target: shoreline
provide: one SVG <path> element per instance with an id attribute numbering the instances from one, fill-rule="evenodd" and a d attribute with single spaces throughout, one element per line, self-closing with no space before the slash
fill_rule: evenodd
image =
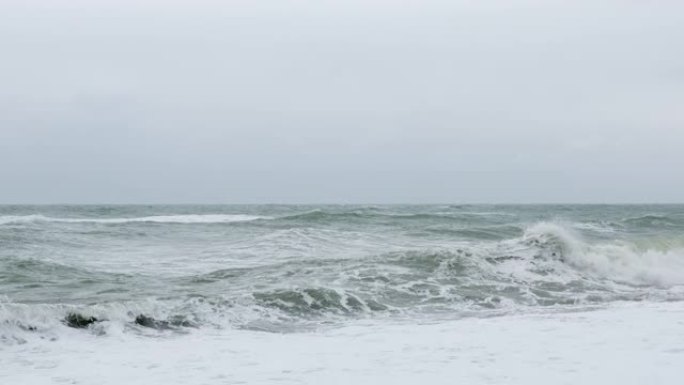
<path id="1" fill-rule="evenodd" d="M 214 384 L 237 383 L 262 384 L 282 383 L 293 384 L 414 384 L 420 382 L 435 384 L 465 383 L 470 384 L 606 384 L 678 384 L 681 380 L 680 364 L 684 361 L 684 302 L 618 303 L 602 309 L 588 311 L 523 314 L 488 318 L 471 318 L 427 324 L 352 324 L 339 328 L 307 333 L 280 334 L 240 330 L 203 330 L 170 338 L 143 337 L 130 335 L 84 336 L 75 333 L 56 340 L 0 347 L 0 382 L 28 384 Z"/>

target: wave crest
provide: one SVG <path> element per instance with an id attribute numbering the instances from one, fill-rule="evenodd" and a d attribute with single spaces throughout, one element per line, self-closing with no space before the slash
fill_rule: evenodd
<path id="1" fill-rule="evenodd" d="M 622 282 L 640 285 L 652 285 L 660 287 L 667 287 L 679 285 L 684 285 L 684 249 L 678 248 L 666 250 L 648 248 L 644 249 L 639 247 L 635 244 L 617 240 L 610 243 L 588 243 L 577 233 L 565 226 L 556 223 L 542 222 L 528 228 L 523 238 L 524 242 L 538 248 L 541 256 L 555 258 L 585 273 Z"/>

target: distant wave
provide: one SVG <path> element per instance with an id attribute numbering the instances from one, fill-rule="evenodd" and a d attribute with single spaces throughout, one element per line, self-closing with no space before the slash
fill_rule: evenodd
<path id="1" fill-rule="evenodd" d="M 662 215 L 646 215 L 642 216 L 627 218 L 623 219 L 623 223 L 633 226 L 638 227 L 661 227 L 682 226 L 684 225 L 684 221 L 682 221 L 681 216 L 679 220 L 668 216 Z"/>
<path id="2" fill-rule="evenodd" d="M 373 210 L 342 211 L 336 212 L 317 209 L 314 210 L 287 215 L 276 218 L 280 220 L 313 221 L 311 222 L 322 221 L 349 220 L 368 219 L 414 220 L 440 220 L 444 221 L 478 219 L 485 220 L 486 217 L 497 216 L 510 216 L 510 214 L 503 213 L 485 212 L 480 213 L 476 212 L 451 213 L 447 212 L 425 213 L 408 213 L 386 212 L 380 212 Z"/>
<path id="3" fill-rule="evenodd" d="M 6 216 L 0 216 L 0 225 L 6 224 L 42 222 L 81 223 L 123 224 L 128 223 L 176 223 L 180 224 L 207 223 L 226 223 L 252 221 L 260 219 L 270 219 L 272 217 L 238 214 L 193 214 L 191 215 L 166 215 L 139 217 L 123 218 L 59 218 L 40 215 Z"/>
<path id="4" fill-rule="evenodd" d="M 132 223 L 156 223 L 199 224 L 243 222 L 265 219 L 271 219 L 281 221 L 314 222 L 330 222 L 353 220 L 391 220 L 414 221 L 424 220 L 441 221 L 484 220 L 487 216 L 508 215 L 501 213 L 476 213 L 472 212 L 464 213 L 403 213 L 381 212 L 373 210 L 342 211 L 337 212 L 318 209 L 279 216 L 268 216 L 241 214 L 197 214 L 175 215 L 159 215 L 139 217 L 117 217 L 113 218 L 99 217 L 95 218 L 89 217 L 53 217 L 40 214 L 24 215 L 10 215 L 0 216 L 0 225 L 43 222 L 121 224 Z"/>
<path id="5" fill-rule="evenodd" d="M 303 212 L 283 216 L 276 218 L 279 220 L 291 220 L 314 221 L 336 219 L 343 219 L 366 218 L 372 216 L 371 214 L 360 212 L 342 212 L 334 213 L 317 209 L 314 210 Z"/>
<path id="6" fill-rule="evenodd" d="M 503 225 L 501 226 L 486 226 L 481 227 L 473 226 L 458 228 L 429 227 L 424 229 L 425 232 L 434 234 L 445 235 L 451 235 L 462 238 L 473 240 L 502 240 L 514 236 L 521 236 L 525 230 L 519 226 L 513 225 Z"/>

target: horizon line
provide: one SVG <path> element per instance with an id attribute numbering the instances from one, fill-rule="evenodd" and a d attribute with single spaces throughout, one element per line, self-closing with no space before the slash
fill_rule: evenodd
<path id="1" fill-rule="evenodd" d="M 0 202 L 0 206 L 222 206 L 254 206 L 258 205 L 265 206 L 314 206 L 318 205 L 325 206 L 399 206 L 403 205 L 408 206 L 466 205 L 505 205 L 534 206 L 575 205 L 588 205 L 586 206 L 606 205 L 684 205 L 684 202 L 435 202 L 431 203 L 427 202 L 411 202 L 381 203 L 325 202 L 253 202 L 249 203 L 243 202 L 214 202 L 210 203 L 206 202 L 199 203 L 195 202 L 176 202 L 172 203 L 156 202 L 144 202 L 110 203 L 105 202 L 93 203 L 77 203 L 73 202 L 67 203 L 10 203 Z"/>

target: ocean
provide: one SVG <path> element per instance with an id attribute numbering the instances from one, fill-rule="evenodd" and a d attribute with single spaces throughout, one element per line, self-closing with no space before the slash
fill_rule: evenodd
<path id="1" fill-rule="evenodd" d="M 516 371 L 515 356 L 542 359 L 572 353 L 575 361 L 561 360 L 559 371 L 570 369 L 567 379 L 576 380 L 592 369 L 583 360 L 598 335 L 609 336 L 616 330 L 615 341 L 629 341 L 629 333 L 642 336 L 631 345 L 636 365 L 622 373 L 684 361 L 682 313 L 684 294 L 684 205 L 110 205 L 67 205 L 63 206 L 0 206 L 0 383 L 26 383 L 334 383 L 391 383 L 411 383 L 427 377 L 433 383 L 448 383 L 458 377 L 469 383 L 534 383 L 527 372 Z M 649 364 L 649 338 L 658 338 L 664 329 L 672 331 L 664 359 Z M 526 349 L 508 352 L 512 344 L 542 347 L 553 340 L 559 351 L 545 354 Z M 575 326 L 563 340 L 558 333 L 536 335 L 566 321 Z M 623 315 L 636 312 L 634 324 L 625 324 Z M 106 375 L 96 367 L 120 368 Z M 473 347 L 458 354 L 448 349 L 463 349 L 469 342 Z M 595 336 L 583 320 L 599 328 Z M 571 341 L 588 343 L 570 350 Z M 650 329 L 652 322 L 660 322 L 661 331 Z M 653 383 L 674 383 L 666 376 Z M 641 378 L 628 375 L 624 383 Z M 666 322 L 652 314 L 666 314 Z"/>

